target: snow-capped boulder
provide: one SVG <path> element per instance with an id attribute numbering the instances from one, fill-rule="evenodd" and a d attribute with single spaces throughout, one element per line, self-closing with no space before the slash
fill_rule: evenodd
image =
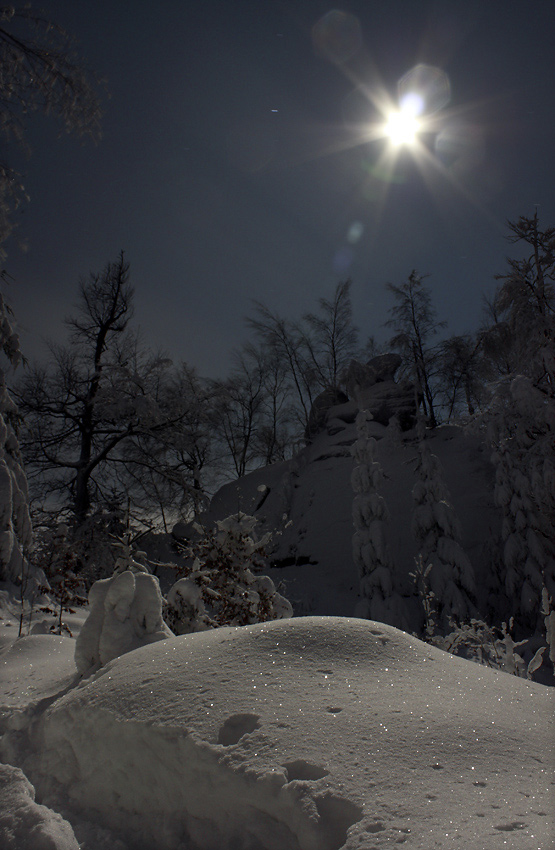
<path id="1" fill-rule="evenodd" d="M 307 440 L 311 438 L 325 429 L 330 409 L 336 406 L 344 404 L 348 402 L 348 398 L 342 391 L 329 389 L 319 394 L 315 399 L 310 410 L 306 433 Z"/>
<path id="2" fill-rule="evenodd" d="M 162 616 L 163 601 L 158 579 L 147 572 L 126 570 L 109 578 L 95 582 L 89 593 L 90 614 L 77 638 L 75 650 L 75 661 L 78 672 L 84 673 L 138 647 L 171 637 L 173 633 L 164 622 Z"/>

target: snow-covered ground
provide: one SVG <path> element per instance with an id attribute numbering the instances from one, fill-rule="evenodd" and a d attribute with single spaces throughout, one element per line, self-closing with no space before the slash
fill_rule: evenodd
<path id="1" fill-rule="evenodd" d="M 22 769 L 36 789 L 38 805 L 32 802 L 31 787 L 14 767 L 0 768 L 0 847 L 5 850 L 180 850 L 377 850 L 401 846 L 415 850 L 549 850 L 555 845 L 554 690 L 448 655 L 392 627 L 350 618 L 308 617 L 170 638 L 114 659 L 88 680 L 78 682 L 73 661 L 74 639 L 37 634 L 10 641 L 16 628 L 5 611 L 0 665 L 1 761 Z"/>

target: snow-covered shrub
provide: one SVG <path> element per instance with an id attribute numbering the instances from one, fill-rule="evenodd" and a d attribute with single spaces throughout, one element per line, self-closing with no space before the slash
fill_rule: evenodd
<path id="1" fill-rule="evenodd" d="M 540 646 L 534 653 L 527 664 L 524 659 L 525 649 L 529 653 L 530 640 L 515 641 L 511 633 L 514 628 L 513 618 L 497 627 L 475 618 L 460 622 L 449 621 L 450 630 L 446 635 L 437 631 L 437 600 L 429 585 L 429 577 L 432 567 L 429 563 L 425 568 L 420 555 L 416 560 L 416 569 L 411 574 L 421 600 L 425 616 L 425 628 L 421 639 L 452 654 L 461 656 L 469 660 L 522 677 L 532 679 L 542 665 L 545 646 Z M 555 638 L 555 612 L 549 613 L 550 604 L 545 592 L 545 601 L 547 641 L 550 646 L 550 628 L 554 633 L 551 638 Z"/>
<path id="2" fill-rule="evenodd" d="M 385 500 L 378 490 L 383 477 L 382 467 L 376 459 L 376 439 L 370 435 L 369 425 L 373 418 L 371 413 L 362 409 L 356 417 L 357 439 L 352 448 L 355 464 L 350 478 L 354 493 L 353 506 L 353 520 L 355 531 L 353 538 L 353 558 L 359 572 L 361 599 L 355 611 L 356 616 L 396 625 L 400 628 L 407 628 L 407 622 L 401 597 L 395 584 L 395 572 L 385 534 L 385 527 L 389 517 Z"/>
<path id="3" fill-rule="evenodd" d="M 120 537 L 114 540 L 113 547 L 117 554 L 114 566 L 114 574 L 118 574 L 127 570 L 131 570 L 134 572 L 141 572 L 150 573 L 149 568 L 145 565 L 146 557 L 146 553 L 138 549 L 132 540 L 130 532 L 127 532 Z"/>
<path id="4" fill-rule="evenodd" d="M 0 581 L 24 582 L 29 568 L 26 558 L 26 554 L 32 542 L 32 532 L 28 504 L 28 494 L 27 483 L 17 436 L 18 410 L 7 389 L 5 369 L 0 364 Z M 15 369 L 22 359 L 18 337 L 13 327 L 11 312 L 0 293 L 0 349 L 5 356 L 10 367 Z"/>
<path id="5" fill-rule="evenodd" d="M 523 642 L 515 642 L 508 629 L 512 628 L 513 623 L 509 621 L 509 628 L 504 622 L 500 629 L 488 625 L 481 620 L 471 619 L 470 621 L 459 624 L 452 623 L 453 631 L 444 637 L 436 636 L 431 642 L 442 649 L 456 655 L 460 655 L 468 659 L 487 666 L 502 670 L 511 674 L 525 677 L 527 673 L 527 668 L 522 657 L 516 650 L 520 648 Z"/>
<path id="6" fill-rule="evenodd" d="M 196 524 L 200 539 L 190 547 L 192 566 L 179 568 L 182 575 L 168 592 L 164 618 L 176 633 L 183 634 L 223 626 L 238 626 L 291 617 L 293 613 L 291 604 L 277 590 L 271 578 L 259 572 L 268 566 L 264 551 L 272 535 L 268 533 L 259 539 L 255 532 L 256 518 L 240 512 L 216 523 L 215 528 L 207 530 Z"/>
<path id="7" fill-rule="evenodd" d="M 542 592 L 542 613 L 544 617 L 544 621 L 546 634 L 546 641 L 549 652 L 548 657 L 552 664 L 555 672 L 555 610 L 553 607 L 553 600 L 549 595 L 545 586 Z"/>
<path id="8" fill-rule="evenodd" d="M 120 563 L 120 570 L 110 578 L 96 581 L 89 592 L 90 613 L 76 640 L 75 661 L 79 673 L 85 673 L 105 664 L 114 658 L 139 647 L 174 636 L 162 618 L 163 599 L 158 579 L 149 573 L 143 565 L 129 562 L 126 568 Z"/>
<path id="9" fill-rule="evenodd" d="M 431 452 L 425 440 L 424 425 L 420 422 L 418 428 L 419 432 L 418 455 L 416 471 L 418 479 L 413 488 L 414 507 L 411 530 L 419 546 L 423 564 L 431 567 L 426 574 L 437 605 L 437 617 L 441 629 L 445 630 L 452 617 L 467 621 L 474 611 L 475 582 L 473 569 L 461 545 L 461 530 L 442 478 L 442 472 L 438 458 Z"/>

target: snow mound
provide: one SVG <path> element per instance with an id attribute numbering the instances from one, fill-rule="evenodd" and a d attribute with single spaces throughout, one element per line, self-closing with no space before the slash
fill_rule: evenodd
<path id="1" fill-rule="evenodd" d="M 77 678 L 73 659 L 75 643 L 71 638 L 53 635 L 31 635 L 20 637 L 7 644 L 0 652 L 0 732 L 7 723 L 12 729 L 26 724 L 26 717 L 32 715 L 43 700 L 53 698 L 66 690 Z"/>
<path id="2" fill-rule="evenodd" d="M 0 763 L 0 847 L 4 850 L 80 850 L 71 825 L 58 814 L 45 806 L 36 804 L 34 800 L 34 789 L 20 769 Z"/>
<path id="3" fill-rule="evenodd" d="M 27 757 L 26 772 L 49 802 L 63 799 L 77 815 L 118 831 L 131 849 L 154 848 L 158 850 L 367 850 L 408 843 L 412 850 L 460 848 L 467 850 L 536 850 L 550 846 L 552 799 L 552 694 L 550 689 L 452 657 L 394 628 L 370 621 L 330 617 L 308 617 L 186 635 L 146 646 L 116 659 L 46 710 L 31 756 Z"/>

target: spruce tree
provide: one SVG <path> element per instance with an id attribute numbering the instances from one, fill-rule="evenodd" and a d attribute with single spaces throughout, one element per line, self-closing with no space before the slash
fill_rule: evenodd
<path id="1" fill-rule="evenodd" d="M 446 487 L 443 481 L 440 461 L 430 450 L 425 438 L 425 428 L 422 418 L 418 426 L 418 452 L 416 472 L 418 479 L 413 488 L 412 494 L 415 504 L 412 521 L 412 532 L 420 547 L 419 557 L 425 570 L 431 564 L 427 578 L 437 604 L 438 625 L 441 631 L 448 631 L 451 619 L 466 620 L 471 616 L 474 609 L 475 582 L 473 569 L 461 545 L 461 530 Z"/>

